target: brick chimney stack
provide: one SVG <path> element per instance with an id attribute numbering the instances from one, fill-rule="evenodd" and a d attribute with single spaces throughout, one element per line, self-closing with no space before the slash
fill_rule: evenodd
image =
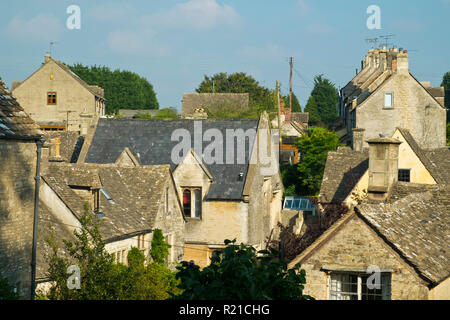
<path id="1" fill-rule="evenodd" d="M 367 141 L 369 145 L 369 177 L 368 194 L 369 198 L 376 200 L 382 200 L 386 199 L 392 186 L 392 184 L 398 180 L 398 158 L 400 141 L 393 138 L 386 138 L 382 137 L 380 138 L 374 138 Z"/>

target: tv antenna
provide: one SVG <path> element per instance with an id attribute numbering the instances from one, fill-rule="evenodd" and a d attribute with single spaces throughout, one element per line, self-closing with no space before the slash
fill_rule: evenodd
<path id="1" fill-rule="evenodd" d="M 373 38 L 369 38 L 365 39 L 366 42 L 371 44 L 371 48 L 374 49 L 377 47 L 378 47 L 378 41 L 379 41 L 377 37 Z"/>
<path id="2" fill-rule="evenodd" d="M 381 35 L 379 36 L 380 42 L 383 42 L 381 43 L 387 47 L 385 48 L 387 48 L 389 44 L 392 44 L 388 42 L 391 38 L 395 36 L 394 34 L 389 34 L 387 35 Z"/>
<path id="3" fill-rule="evenodd" d="M 52 55 L 52 50 L 54 45 L 58 43 L 55 41 L 50 41 L 49 52 L 50 55 Z"/>

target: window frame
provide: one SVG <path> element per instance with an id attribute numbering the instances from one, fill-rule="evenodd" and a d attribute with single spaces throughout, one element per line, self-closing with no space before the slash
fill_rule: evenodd
<path id="1" fill-rule="evenodd" d="M 394 108 L 394 93 L 392 92 L 385 92 L 384 95 L 384 108 L 385 108 L 389 109 Z M 390 101 L 391 105 L 390 106 L 386 105 L 386 98 L 389 94 L 391 96 Z"/>
<path id="2" fill-rule="evenodd" d="M 411 182 L 411 168 L 399 168 L 398 171 L 398 175 L 397 177 L 398 181 L 403 182 Z M 402 179 L 400 179 L 401 175 L 401 173 L 406 173 L 407 171 L 408 179 L 407 181 Z"/>
<path id="3" fill-rule="evenodd" d="M 371 275 L 366 273 L 360 272 L 332 272 L 328 274 L 328 300 L 369 300 L 368 297 L 381 297 L 377 300 L 391 300 L 391 287 L 392 277 L 391 272 L 381 272 L 381 288 L 369 290 L 364 282 Z M 340 280 L 341 282 L 340 284 L 341 288 L 339 289 L 333 290 L 333 277 L 339 277 L 344 278 L 344 276 L 356 278 L 356 282 L 344 282 L 344 280 Z M 342 287 L 349 285 L 352 286 L 356 286 L 356 290 L 343 291 Z M 343 296 L 355 297 L 357 299 L 342 299 Z M 341 296 L 341 299 L 337 298 L 333 298 L 333 296 L 337 297 Z M 336 281 L 336 289 L 338 283 Z M 368 292 L 370 291 L 376 291 L 374 292 Z"/>
<path id="4" fill-rule="evenodd" d="M 202 188 L 200 187 L 182 187 L 182 195 L 183 199 L 182 203 L 183 207 L 183 212 L 186 217 L 186 218 L 197 219 L 201 219 L 202 217 L 202 206 L 203 202 L 202 195 Z M 190 202 L 189 215 L 187 214 L 184 201 L 184 195 L 186 191 L 190 191 Z M 196 214 L 197 208 L 199 208 L 199 210 L 198 217 Z M 196 193 L 197 195 L 199 191 L 200 195 L 199 193 L 199 199 L 197 199 Z M 197 207 L 197 205 L 198 204 L 201 206 Z"/>
<path id="5" fill-rule="evenodd" d="M 47 94 L 47 105 L 57 105 L 57 92 L 55 91 L 48 91 Z M 50 96 L 50 94 L 54 94 L 54 96 Z"/>

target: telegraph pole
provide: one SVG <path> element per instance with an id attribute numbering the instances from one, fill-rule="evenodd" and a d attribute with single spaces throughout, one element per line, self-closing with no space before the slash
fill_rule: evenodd
<path id="1" fill-rule="evenodd" d="M 290 113 L 292 113 L 292 79 L 293 63 L 293 59 L 294 58 L 290 57 L 290 83 L 289 100 L 289 105 Z"/>
<path id="2" fill-rule="evenodd" d="M 279 158 L 281 158 L 282 145 L 281 128 L 281 119 L 280 100 L 280 91 L 279 82 L 277 79 L 276 84 L 277 101 L 278 115 L 278 121 L 279 139 Z"/>

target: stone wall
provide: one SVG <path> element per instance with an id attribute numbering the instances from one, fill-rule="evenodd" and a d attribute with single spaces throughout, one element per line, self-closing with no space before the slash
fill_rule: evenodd
<path id="1" fill-rule="evenodd" d="M 15 285 L 23 297 L 29 298 L 31 282 L 31 256 L 34 209 L 34 194 L 35 186 L 34 177 L 36 173 L 36 151 L 37 147 L 35 142 L 28 142 L 0 139 L 0 169 L 2 173 L 0 176 L 0 271 L 9 281 L 11 285 Z"/>
<path id="2" fill-rule="evenodd" d="M 354 215 L 349 221 L 328 240 L 314 250 L 301 261 L 301 266 L 306 272 L 306 284 L 304 292 L 318 299 L 323 300 L 328 300 L 328 276 L 326 272 L 319 270 L 325 266 L 329 268 L 344 269 L 353 269 L 366 270 L 368 266 L 375 265 L 382 269 L 389 269 L 393 270 L 391 280 L 391 299 L 395 300 L 428 299 L 428 289 L 425 284 L 408 265 L 371 230 L 364 222 Z"/>

